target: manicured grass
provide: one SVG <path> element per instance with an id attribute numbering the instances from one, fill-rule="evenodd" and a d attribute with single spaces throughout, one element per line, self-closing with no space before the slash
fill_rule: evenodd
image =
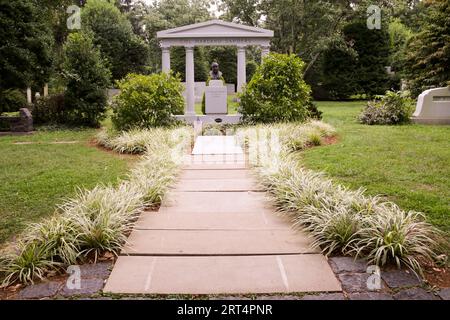
<path id="1" fill-rule="evenodd" d="M 234 101 L 234 100 L 236 97 L 236 95 L 228 95 L 227 99 L 228 105 L 228 114 L 236 114 L 238 109 L 239 103 Z M 201 103 L 197 103 L 195 106 L 195 110 L 196 114 L 200 115 L 204 114 L 202 112 Z"/>
<path id="2" fill-rule="evenodd" d="M 319 109 L 323 111 L 324 121 L 336 126 L 339 136 L 339 140 L 337 144 L 310 149 L 302 153 L 303 161 L 308 168 L 325 172 L 336 181 L 352 188 L 362 187 L 367 189 L 368 194 L 374 195 L 378 194 L 396 203 L 403 209 L 420 211 L 425 213 L 429 221 L 446 232 L 450 233 L 450 126 L 405 125 L 401 126 L 370 126 L 358 124 L 356 117 L 366 102 L 318 102 Z"/>
<path id="3" fill-rule="evenodd" d="M 77 187 L 93 188 L 98 183 L 116 183 L 119 177 L 123 177 L 132 162 L 129 157 L 120 157 L 89 145 L 89 142 L 95 134 L 95 130 L 62 130 L 60 131 L 43 131 L 27 136 L 0 136 L 0 145 L 0 243 L 4 242 L 19 234 L 28 223 L 38 221 L 42 218 L 50 215 L 54 212 L 56 205 L 60 204 L 64 198 L 70 197 L 75 194 Z M 74 144 L 53 144 L 58 141 L 72 141 Z M 18 142 L 25 142 L 31 144 L 14 144 Z"/>

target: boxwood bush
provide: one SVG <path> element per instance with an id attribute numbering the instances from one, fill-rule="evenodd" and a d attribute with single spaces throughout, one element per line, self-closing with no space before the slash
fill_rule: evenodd
<path id="1" fill-rule="evenodd" d="M 124 79 L 118 82 L 120 93 L 114 100 L 113 105 L 114 114 L 112 118 L 112 122 L 116 130 L 125 131 L 137 128 L 146 128 L 171 125 L 175 123 L 174 115 L 183 113 L 184 107 L 183 88 L 179 78 L 170 74 L 160 73 L 158 74 L 146 75 L 130 74 Z"/>
<path id="2" fill-rule="evenodd" d="M 391 125 L 409 123 L 414 109 L 414 102 L 407 93 L 395 92 L 387 91 L 386 94 L 373 101 L 369 101 L 366 107 L 359 116 L 359 121 L 364 124 L 373 125 Z"/>
<path id="3" fill-rule="evenodd" d="M 34 104 L 32 109 L 33 121 L 36 124 L 64 124 L 67 122 L 65 108 L 65 98 L 64 93 L 58 93 L 60 94 L 51 95 L 47 97 L 42 97 L 36 100 Z"/>
<path id="4" fill-rule="evenodd" d="M 243 115 L 243 121 L 249 123 L 264 123 L 294 121 L 304 121 L 310 116 L 308 110 L 311 100 L 311 90 L 304 80 L 303 75 L 304 63 L 298 56 L 273 53 L 265 58 L 261 66 L 258 67 L 251 81 L 249 82 L 244 91 L 240 96 L 241 104 L 239 112 Z"/>

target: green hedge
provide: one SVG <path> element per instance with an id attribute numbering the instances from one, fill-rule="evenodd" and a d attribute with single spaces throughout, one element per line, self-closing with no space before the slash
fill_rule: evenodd
<path id="1" fill-rule="evenodd" d="M 249 82 L 244 91 L 240 96 L 241 101 L 240 112 L 243 116 L 243 121 L 249 123 L 264 123 L 294 121 L 304 121 L 309 117 L 308 106 L 311 100 L 311 90 L 304 80 L 303 75 L 304 63 L 298 56 L 273 53 L 265 58 L 261 66 L 258 67 L 251 81 Z"/>
<path id="2" fill-rule="evenodd" d="M 160 73 L 147 76 L 143 75 L 131 74 L 118 83 L 121 93 L 114 99 L 113 106 L 114 114 L 112 118 L 112 122 L 116 130 L 128 130 L 136 128 L 146 128 L 164 126 L 170 125 L 176 122 L 173 115 L 182 114 L 184 109 L 183 87 L 178 77 L 164 73 Z"/>

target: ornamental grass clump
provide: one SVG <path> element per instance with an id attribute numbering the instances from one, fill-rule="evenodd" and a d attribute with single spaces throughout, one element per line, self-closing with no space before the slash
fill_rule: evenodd
<path id="1" fill-rule="evenodd" d="M 353 242 L 358 240 L 358 231 L 361 223 L 358 215 L 348 210 L 345 205 L 337 206 L 329 206 L 323 205 L 318 207 L 310 205 L 305 208 L 303 215 L 299 216 L 294 219 L 294 227 L 303 227 L 304 230 L 309 231 L 314 238 L 312 246 L 321 248 L 326 255 L 336 252 L 346 254 L 351 250 L 350 246 Z"/>
<path id="2" fill-rule="evenodd" d="M 249 128 L 240 129 L 241 141 L 246 141 L 249 150 L 269 150 L 271 162 L 259 162 L 254 166 L 259 181 L 266 189 L 280 213 L 290 218 L 294 228 L 308 231 L 314 239 L 313 246 L 318 247 L 327 255 L 335 253 L 352 255 L 366 258 L 368 262 L 381 266 L 391 263 L 409 268 L 416 272 L 421 273 L 422 264 L 430 264 L 447 258 L 439 254 L 445 251 L 445 241 L 440 231 L 425 221 L 424 214 L 411 211 L 407 212 L 402 210 L 395 204 L 383 201 L 380 197 L 366 196 L 363 189 L 351 190 L 328 179 L 324 174 L 305 169 L 301 165 L 297 151 L 313 144 L 311 135 L 317 134 L 321 139 L 335 135 L 335 130 L 330 126 L 317 121 L 304 124 L 284 124 L 259 126 L 255 129 L 260 139 L 245 138 L 245 135 L 257 135 Z M 261 148 L 263 138 L 273 139 L 274 132 L 278 135 L 279 153 L 269 148 Z M 265 141 L 269 146 L 274 141 Z"/>
<path id="3" fill-rule="evenodd" d="M 118 132 L 103 130 L 96 135 L 96 142 L 104 147 L 115 151 L 119 153 L 136 154 L 143 154 L 148 151 L 163 152 L 168 148 L 178 147 L 187 141 L 190 141 L 192 134 L 190 130 L 185 127 L 179 126 L 181 127 L 174 127 L 170 129 L 166 128 L 154 128 L 138 130 L 137 128 L 129 131 Z"/>
<path id="4" fill-rule="evenodd" d="M 117 189 L 110 186 L 98 186 L 91 190 L 84 190 L 80 191 L 77 197 L 65 203 L 61 208 L 62 214 L 71 220 L 74 230 L 78 236 L 78 243 L 79 253 L 86 256 L 92 253 L 95 257 L 102 252 L 109 251 L 117 254 L 126 239 L 126 233 L 132 229 L 132 222 L 136 219 L 143 209 L 143 194 L 139 189 L 128 183 L 123 183 Z"/>
<path id="5" fill-rule="evenodd" d="M 79 256 L 79 243 L 78 234 L 74 227 L 73 221 L 66 216 L 57 214 L 43 222 L 33 224 L 28 228 L 28 232 L 24 236 L 23 242 L 29 244 L 33 243 L 46 249 L 48 257 L 55 257 L 55 259 L 64 264 L 69 265 L 76 263 Z"/>
<path id="6" fill-rule="evenodd" d="M 43 280 L 48 271 L 55 270 L 60 267 L 61 263 L 55 262 L 49 254 L 51 250 L 48 245 L 35 242 L 20 242 L 17 246 L 17 252 L 8 252 L 3 254 L 0 258 L 0 274 L 2 281 L 0 284 L 0 288 L 7 286 L 15 282 L 28 283 L 33 283 L 35 279 Z"/>
<path id="7" fill-rule="evenodd" d="M 354 253 L 358 256 L 363 256 L 367 258 L 369 262 L 381 266 L 385 265 L 389 263 L 394 263 L 398 266 L 404 265 L 413 270 L 421 272 L 421 263 L 428 263 L 437 260 L 440 243 L 443 235 L 435 228 L 426 222 L 423 214 L 418 212 L 401 210 L 398 206 L 392 203 L 382 203 L 377 206 L 376 214 L 365 216 L 363 226 L 358 232 L 359 240 L 352 244 Z"/>

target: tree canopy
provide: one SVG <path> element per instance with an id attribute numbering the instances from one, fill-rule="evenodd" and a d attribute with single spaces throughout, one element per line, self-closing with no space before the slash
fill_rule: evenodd
<path id="1" fill-rule="evenodd" d="M 39 86 L 44 84 L 48 80 L 52 65 L 52 51 L 53 41 L 51 29 L 40 9 L 39 4 L 37 0 L 18 0 L 12 1 L 4 0 L 0 0 L 0 91 L 9 88 L 25 88 L 29 86 Z"/>
<path id="2" fill-rule="evenodd" d="M 104 57 L 108 60 L 113 78 L 117 80 L 122 78 L 132 72 L 144 72 L 144 67 L 148 61 L 149 51 L 148 47 L 133 31 L 132 25 L 125 15 L 115 6 L 111 3 L 105 0 L 89 0 L 83 8 L 81 17 L 83 30 L 92 31 L 94 36 L 94 42 L 100 49 Z"/>

